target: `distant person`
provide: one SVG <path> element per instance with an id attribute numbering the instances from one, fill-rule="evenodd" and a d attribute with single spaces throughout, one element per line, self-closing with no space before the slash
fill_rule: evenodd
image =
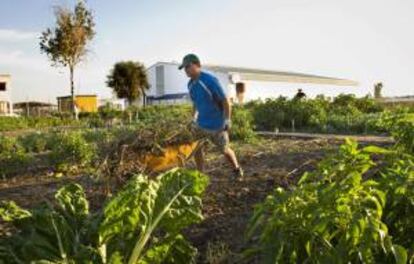
<path id="1" fill-rule="evenodd" d="M 75 100 L 74 104 L 73 108 L 74 106 L 75 119 L 78 120 L 79 120 L 79 116 L 80 110 L 76 101 Z"/>
<path id="2" fill-rule="evenodd" d="M 306 94 L 304 93 L 302 89 L 298 89 L 297 93 L 294 98 L 294 99 L 299 100 L 306 98 Z"/>
<path id="3" fill-rule="evenodd" d="M 222 152 L 233 168 L 233 178 L 239 180 L 243 180 L 243 171 L 239 164 L 235 153 L 230 147 L 229 132 L 231 128 L 231 105 L 229 97 L 225 94 L 223 89 L 217 78 L 210 74 L 202 71 L 199 58 L 193 54 L 189 54 L 183 58 L 182 64 L 179 67 L 180 70 L 184 68 L 187 75 L 190 79 L 188 83 L 189 94 L 193 104 L 194 122 L 194 126 L 195 134 L 212 142 Z M 194 154 L 195 161 L 198 170 L 203 171 L 204 167 L 204 159 L 203 146 L 201 146 Z"/>

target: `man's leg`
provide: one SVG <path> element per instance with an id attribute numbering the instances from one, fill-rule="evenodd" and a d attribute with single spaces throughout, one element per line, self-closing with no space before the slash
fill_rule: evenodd
<path id="1" fill-rule="evenodd" d="M 200 143 L 201 145 L 197 147 L 197 149 L 195 153 L 194 154 L 194 158 L 196 165 L 197 169 L 201 172 L 205 171 L 204 170 L 204 144 L 202 143 Z"/>
<path id="2" fill-rule="evenodd" d="M 233 169 L 239 169 L 239 165 L 235 152 L 228 146 L 224 148 L 223 153 L 227 160 L 230 162 L 233 167 Z"/>
<path id="3" fill-rule="evenodd" d="M 220 148 L 225 157 L 232 166 L 233 167 L 234 175 L 238 180 L 242 180 L 244 174 L 242 169 L 239 164 L 235 153 L 230 147 L 230 142 L 229 135 L 227 131 L 221 131 L 212 138 L 213 142 Z"/>

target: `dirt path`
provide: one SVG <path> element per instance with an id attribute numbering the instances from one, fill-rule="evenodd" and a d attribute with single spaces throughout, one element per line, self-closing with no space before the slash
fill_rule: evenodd
<path id="1" fill-rule="evenodd" d="M 258 135 L 269 138 L 275 138 L 308 139 L 314 139 L 337 140 L 342 141 L 348 138 L 354 139 L 359 142 L 368 143 L 392 143 L 393 139 L 389 136 L 367 135 L 351 135 L 329 134 L 312 133 L 278 132 L 257 132 Z"/>
<path id="2" fill-rule="evenodd" d="M 299 140 L 284 139 L 280 140 L 265 140 L 257 145 L 245 145 L 238 148 L 246 177 L 244 182 L 234 182 L 229 180 L 230 169 L 221 169 L 226 167 L 222 160 L 215 155 L 211 155 L 209 164 L 211 181 L 204 199 L 204 214 L 206 218 L 202 223 L 189 229 L 188 236 L 201 252 L 199 263 L 233 263 L 236 258 L 235 254 L 242 251 L 246 244 L 244 240 L 244 231 L 249 220 L 253 213 L 254 205 L 264 200 L 267 195 L 273 191 L 276 186 L 288 187 L 296 182 L 299 177 L 304 171 L 312 169 L 323 156 L 332 151 L 338 146 L 338 142 L 330 142 L 326 140 Z"/>
<path id="3" fill-rule="evenodd" d="M 207 155 L 207 173 L 210 177 L 210 184 L 203 200 L 204 205 L 203 209 L 205 221 L 186 230 L 186 235 L 199 250 L 200 254 L 199 263 L 228 263 L 235 259 L 233 254 L 242 251 L 245 246 L 244 237 L 244 231 L 253 211 L 254 205 L 260 202 L 277 186 L 288 187 L 295 183 L 303 172 L 314 168 L 318 161 L 336 149 L 341 142 L 337 140 L 319 139 L 308 140 L 288 139 L 263 139 L 255 144 L 244 144 L 235 146 L 245 171 L 246 179 L 242 182 L 236 182 L 229 180 L 230 170 L 221 157 L 214 153 Z M 100 204 L 103 200 L 98 184 L 87 176 L 67 177 L 57 179 L 51 176 L 39 175 L 26 175 L 18 178 L 0 181 L 0 200 L 12 200 L 24 207 L 31 207 L 46 199 L 52 199 L 53 195 L 58 188 L 71 181 L 80 182 L 85 188 L 94 208 Z M 9 231 L 0 223 L 0 235 Z"/>

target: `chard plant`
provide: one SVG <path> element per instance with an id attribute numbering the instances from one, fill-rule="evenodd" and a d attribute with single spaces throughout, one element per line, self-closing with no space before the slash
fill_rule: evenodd
<path id="1" fill-rule="evenodd" d="M 208 183 L 208 178 L 196 171 L 175 169 L 158 176 L 154 181 L 142 175 L 134 176 L 121 191 L 106 203 L 102 210 L 94 213 L 90 212 L 89 205 L 82 187 L 77 184 L 71 184 L 60 189 L 56 194 L 56 207 L 49 204 L 44 204 L 32 210 L 24 210 L 12 202 L 2 204 L 0 208 L 0 216 L 4 221 L 12 223 L 17 230 L 13 235 L 0 239 L 0 263 L 106 263 L 110 264 L 131 263 L 190 263 L 194 262 L 197 251 L 184 237 L 181 233 L 182 229 L 203 219 L 201 197 Z"/>
<path id="2" fill-rule="evenodd" d="M 414 196 L 412 191 L 414 170 L 412 161 L 402 161 L 400 152 L 393 149 L 387 149 L 371 146 L 359 148 L 356 142 L 348 140 L 340 149 L 339 153 L 322 161 L 315 172 L 304 174 L 297 186 L 290 190 L 279 188 L 262 203 L 257 206 L 246 236 L 257 244 L 245 252 L 245 256 L 259 255 L 263 263 L 395 263 L 402 264 L 414 262 L 413 209 Z M 375 162 L 373 156 L 383 158 Z"/>

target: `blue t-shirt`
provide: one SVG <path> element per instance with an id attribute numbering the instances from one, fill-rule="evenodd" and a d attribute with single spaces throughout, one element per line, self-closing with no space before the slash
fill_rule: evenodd
<path id="1" fill-rule="evenodd" d="M 201 72 L 199 78 L 195 80 L 190 80 L 188 84 L 189 93 L 194 105 L 197 112 L 198 112 L 198 116 L 196 121 L 198 126 L 204 129 L 215 131 L 220 130 L 224 128 L 225 119 L 224 112 L 222 108 L 222 102 L 226 97 L 224 91 L 217 78 L 210 74 L 205 72 Z"/>

